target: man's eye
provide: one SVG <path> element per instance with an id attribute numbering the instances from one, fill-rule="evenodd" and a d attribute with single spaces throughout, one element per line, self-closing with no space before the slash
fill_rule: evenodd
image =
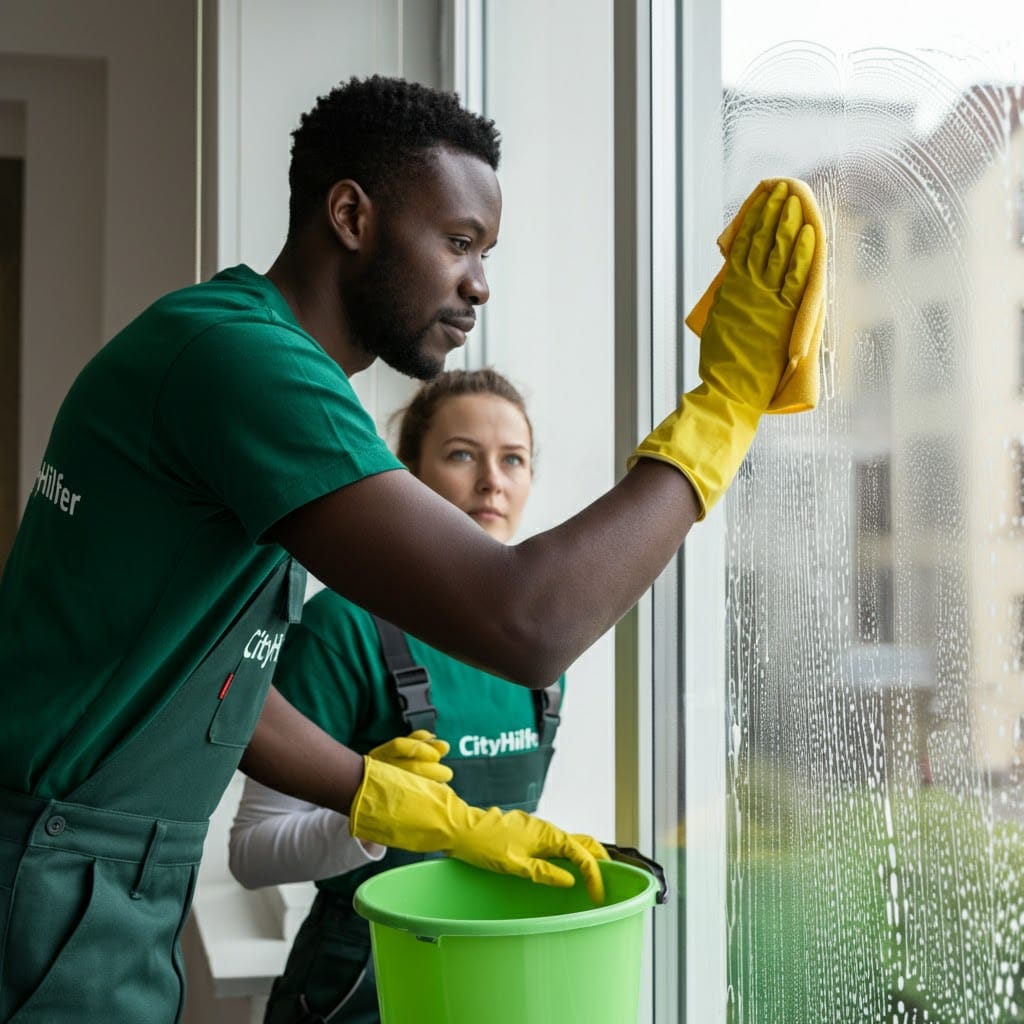
<path id="1" fill-rule="evenodd" d="M 468 252 L 472 241 L 468 238 L 454 237 L 451 240 L 453 245 L 460 253 L 464 253 Z"/>

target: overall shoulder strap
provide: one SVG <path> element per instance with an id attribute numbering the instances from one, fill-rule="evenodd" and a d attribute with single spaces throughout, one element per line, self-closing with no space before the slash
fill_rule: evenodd
<path id="1" fill-rule="evenodd" d="M 388 678 L 394 686 L 403 718 L 411 731 L 425 729 L 435 733 L 437 712 L 430 699 L 430 681 L 428 671 L 413 660 L 404 633 L 391 623 L 374 615 L 372 617 L 380 639 L 382 655 L 388 671 Z"/>
<path id="2" fill-rule="evenodd" d="M 403 632 L 390 622 L 372 615 L 380 640 L 382 655 L 388 671 L 388 678 L 395 688 L 403 718 L 412 732 L 418 728 L 436 732 L 437 711 L 430 699 L 430 680 L 428 671 L 413 659 Z M 538 740 L 541 747 L 551 746 L 560 723 L 561 685 L 557 682 L 544 689 L 533 691 Z"/>
<path id="3" fill-rule="evenodd" d="M 560 723 L 560 716 L 559 712 L 562 695 L 560 683 L 556 682 L 545 689 L 533 691 L 538 737 L 540 747 L 552 746 L 556 731 Z"/>

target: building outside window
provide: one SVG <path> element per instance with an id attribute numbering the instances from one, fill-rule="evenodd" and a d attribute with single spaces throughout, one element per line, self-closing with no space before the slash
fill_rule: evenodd
<path id="1" fill-rule="evenodd" d="M 882 3 L 852 12 L 798 4 L 768 14 L 751 0 L 721 0 L 720 137 L 723 225 L 759 179 L 800 176 L 814 188 L 829 232 L 828 319 L 823 346 L 821 402 L 812 414 L 764 419 L 743 476 L 725 498 L 718 523 L 726 585 L 720 652 L 725 691 L 720 757 L 724 879 L 711 864 L 713 796 L 683 802 L 685 893 L 705 908 L 707 888 L 721 886 L 723 913 L 681 923 L 682 1019 L 748 1024 L 834 1020 L 904 1024 L 1024 1021 L 1024 793 L 1019 786 L 1024 685 L 1020 582 L 1024 577 L 1021 383 L 1024 379 L 1024 316 L 1005 315 L 1022 309 L 1024 224 L 1024 68 L 993 0 L 920 19 L 906 32 Z M 688 781 L 709 767 L 710 697 L 687 682 L 683 702 Z M 688 577 L 683 617 L 698 611 L 702 592 Z M 710 172 L 686 161 L 682 173 L 704 181 Z"/>

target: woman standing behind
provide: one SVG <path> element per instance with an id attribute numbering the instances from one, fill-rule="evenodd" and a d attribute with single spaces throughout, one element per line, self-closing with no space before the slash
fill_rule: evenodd
<path id="1" fill-rule="evenodd" d="M 453 787 L 470 805 L 532 811 L 536 808 L 553 750 L 563 678 L 544 691 L 530 691 L 458 661 L 401 632 L 327 589 L 308 601 L 301 621 L 289 630 L 274 680 L 283 695 L 334 737 L 354 748 L 445 782 L 451 775 L 439 759 L 449 753 Z M 373 1024 L 379 1021 L 367 923 L 354 912 L 351 896 L 366 877 L 422 856 L 353 840 L 344 815 L 284 796 L 248 779 L 231 834 L 230 863 L 234 876 L 247 888 L 313 878 L 318 886 L 317 898 L 295 941 L 283 975 L 274 983 L 265 1024 L 336 1023 Z M 413 474 L 473 519 L 493 537 L 506 543 L 516 531 L 533 483 L 533 430 L 521 395 L 509 381 L 492 369 L 446 372 L 422 386 L 401 415 L 397 455 Z"/>

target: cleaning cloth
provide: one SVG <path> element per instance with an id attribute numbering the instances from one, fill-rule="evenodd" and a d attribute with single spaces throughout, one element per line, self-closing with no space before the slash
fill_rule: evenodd
<path id="1" fill-rule="evenodd" d="M 804 181 L 792 178 L 773 178 L 763 180 L 752 192 L 717 241 L 726 263 L 686 318 L 685 323 L 699 337 L 703 330 L 713 301 L 725 274 L 729 253 L 738 229 L 751 205 L 764 192 L 770 193 L 779 180 L 787 183 L 791 195 L 798 196 L 803 209 L 804 221 L 812 226 L 817 240 L 807 285 L 793 325 L 789 347 L 789 360 L 771 400 L 765 411 L 769 413 L 793 413 L 815 409 L 819 398 L 820 382 L 818 354 L 824 325 L 826 274 L 826 236 L 822 217 L 813 192 Z"/>

